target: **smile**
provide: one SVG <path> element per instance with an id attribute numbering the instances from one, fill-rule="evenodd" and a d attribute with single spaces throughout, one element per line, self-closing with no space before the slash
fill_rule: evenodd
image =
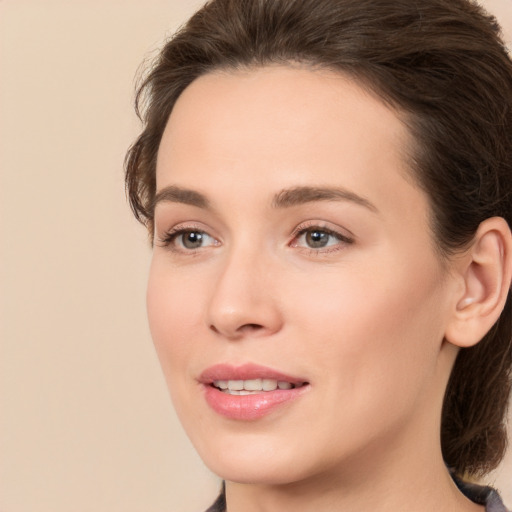
<path id="1" fill-rule="evenodd" d="M 225 393 L 233 395 L 239 395 L 260 394 L 266 392 L 273 391 L 277 389 L 282 390 L 287 390 L 302 386 L 303 384 L 297 385 L 293 383 L 285 381 L 280 381 L 273 379 L 264 379 L 256 378 L 258 379 L 238 380 L 217 380 L 213 382 L 213 386 Z"/>
<path id="2" fill-rule="evenodd" d="M 305 379 L 291 377 L 266 367 L 250 364 L 236 367 L 229 365 L 216 365 L 204 371 L 199 380 L 203 386 L 205 399 L 210 408 L 218 414 L 229 419 L 250 421 L 259 419 L 279 408 L 294 401 L 304 394 L 311 387 Z"/>

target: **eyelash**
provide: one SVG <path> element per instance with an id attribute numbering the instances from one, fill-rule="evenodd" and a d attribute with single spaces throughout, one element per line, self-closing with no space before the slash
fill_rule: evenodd
<path id="1" fill-rule="evenodd" d="M 293 240 L 290 246 L 300 248 L 312 255 L 320 255 L 338 251 L 343 249 L 343 245 L 349 245 L 354 243 L 354 239 L 328 227 L 317 224 L 302 225 L 297 228 L 293 234 Z M 334 245 L 321 248 L 315 248 L 303 246 L 303 247 L 298 246 L 297 241 L 301 237 L 311 232 L 316 232 L 326 234 L 336 239 L 341 245 L 338 243 Z"/>
<path id="2" fill-rule="evenodd" d="M 174 243 L 177 238 L 183 235 L 190 233 L 196 233 L 210 237 L 213 239 L 214 238 L 205 231 L 201 229 L 196 226 L 180 226 L 171 229 L 163 234 L 163 237 L 159 238 L 159 245 L 168 249 L 174 252 L 185 252 L 188 254 L 194 254 L 201 248 L 194 249 L 190 249 L 178 248 L 174 246 Z"/>
<path id="3" fill-rule="evenodd" d="M 337 251 L 342 249 L 339 244 L 319 248 L 315 248 L 303 246 L 299 246 L 297 242 L 300 238 L 308 233 L 316 232 L 326 234 L 335 239 L 342 244 L 349 245 L 353 243 L 354 239 L 327 227 L 317 224 L 311 224 L 309 225 L 301 225 L 292 234 L 293 238 L 289 245 L 303 250 L 313 255 L 319 255 Z M 196 226 L 180 226 L 172 229 L 164 233 L 162 237 L 158 240 L 160 246 L 168 249 L 173 252 L 180 253 L 185 253 L 188 255 L 195 255 L 202 247 L 189 249 L 176 247 L 174 243 L 178 237 L 190 233 L 196 233 L 207 236 L 215 240 L 211 235 Z"/>

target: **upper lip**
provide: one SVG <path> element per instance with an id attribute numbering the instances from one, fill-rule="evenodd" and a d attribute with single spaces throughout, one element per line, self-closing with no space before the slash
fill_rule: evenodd
<path id="1" fill-rule="evenodd" d="M 270 379 L 276 380 L 282 382 L 289 382 L 296 385 L 307 383 L 307 380 L 299 377 L 288 375 L 274 369 L 267 367 L 251 363 L 247 363 L 242 365 L 236 366 L 229 364 L 217 364 L 206 369 L 199 375 L 199 381 L 204 384 L 211 384 L 215 381 L 224 380 L 224 381 L 231 380 Z"/>

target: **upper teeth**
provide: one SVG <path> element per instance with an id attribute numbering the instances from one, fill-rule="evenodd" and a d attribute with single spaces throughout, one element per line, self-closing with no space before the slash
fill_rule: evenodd
<path id="1" fill-rule="evenodd" d="M 214 386 L 222 390 L 235 391 L 272 391 L 278 388 L 281 389 L 290 389 L 295 387 L 292 383 L 284 381 L 279 381 L 272 379 L 261 379 L 240 380 L 217 380 L 213 382 Z"/>

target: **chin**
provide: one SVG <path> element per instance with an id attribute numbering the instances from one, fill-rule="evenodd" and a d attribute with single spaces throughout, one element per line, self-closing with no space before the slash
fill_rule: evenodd
<path id="1" fill-rule="evenodd" d="M 285 465 L 277 464 L 270 458 L 258 463 L 257 467 L 253 462 L 235 461 L 231 460 L 225 463 L 221 461 L 204 462 L 211 471 L 224 480 L 242 484 L 265 485 L 287 485 L 302 480 L 303 476 L 294 472 L 290 472 L 290 463 Z"/>
<path id="2" fill-rule="evenodd" d="M 242 436 L 246 439 L 233 439 L 237 436 L 221 436 L 208 442 L 194 443 L 194 438 L 192 441 L 206 466 L 214 473 L 222 479 L 239 483 L 271 485 L 284 485 L 302 479 L 307 471 L 301 471 L 299 452 L 296 447 L 292 449 L 282 438 L 281 442 L 269 439 L 269 434 L 262 433 L 258 436 L 250 435 Z"/>

